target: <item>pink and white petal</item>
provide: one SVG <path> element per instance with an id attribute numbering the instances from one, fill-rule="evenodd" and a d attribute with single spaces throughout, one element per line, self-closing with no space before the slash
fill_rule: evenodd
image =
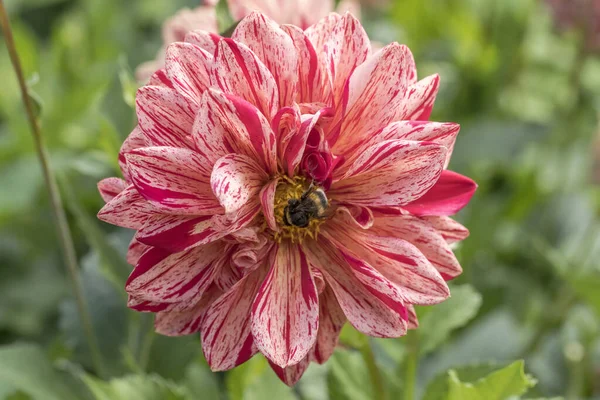
<path id="1" fill-rule="evenodd" d="M 306 355 L 299 363 L 283 368 L 269 360 L 269 364 L 273 370 L 282 382 L 291 387 L 293 387 L 300 379 L 310 364 L 309 355 Z"/>
<path id="2" fill-rule="evenodd" d="M 209 53 L 213 55 L 216 51 L 218 43 L 222 37 L 217 34 L 204 30 L 195 30 L 187 33 L 185 38 L 185 42 L 193 44 L 203 49 Z"/>
<path id="3" fill-rule="evenodd" d="M 291 37 L 272 20 L 259 12 L 254 11 L 240 22 L 232 36 L 233 40 L 245 44 L 264 64 L 271 73 L 279 89 L 279 108 L 292 105 L 296 97 L 298 77 L 297 73 L 299 60 L 297 52 Z"/>
<path id="4" fill-rule="evenodd" d="M 152 64 L 151 76 L 149 77 L 147 85 L 150 86 L 158 86 L 167 87 L 172 89 L 174 88 L 172 83 L 168 77 L 164 68 L 162 68 L 164 65 L 164 55 L 165 49 L 164 47 L 159 50 L 159 55 L 156 60 L 151 61 L 143 64 L 138 67 L 136 71 L 136 75 L 137 79 L 141 82 L 146 80 L 146 78 L 140 78 L 140 74 L 142 76 L 148 75 L 148 72 L 144 72 L 145 67 L 149 68 Z M 161 66 L 161 69 L 156 69 Z"/>
<path id="5" fill-rule="evenodd" d="M 199 301 L 193 306 L 187 309 L 181 310 L 171 310 L 159 312 L 156 314 L 154 327 L 157 333 L 167 336 L 180 336 L 192 334 L 199 332 L 204 315 L 208 307 L 223 293 L 217 288 L 213 286 L 204 293 Z"/>
<path id="6" fill-rule="evenodd" d="M 193 144 L 189 137 L 191 133 L 198 106 L 194 102 L 175 90 L 166 87 L 152 86 L 144 86 L 138 90 L 136 98 L 136 108 L 139 126 L 145 137 L 148 145 L 157 146 L 165 146 L 193 148 Z"/>
<path id="7" fill-rule="evenodd" d="M 109 202 L 120 193 L 128 186 L 124 180 L 119 178 L 111 177 L 112 178 L 107 178 L 100 181 L 97 186 L 100 194 L 105 203 Z"/>
<path id="8" fill-rule="evenodd" d="M 120 168 L 127 183 L 131 183 L 126 160 L 125 155 L 131 151 L 139 148 L 147 146 L 147 142 L 144 134 L 141 130 L 139 126 L 136 126 L 130 134 L 125 140 L 122 145 L 119 153 L 118 160 Z"/>
<path id="9" fill-rule="evenodd" d="M 268 176 L 261 167 L 251 158 L 242 154 L 228 154 L 217 161 L 214 166 L 210 179 L 211 187 L 214 194 L 227 214 L 238 210 L 252 198 L 258 195 L 268 178 Z"/>
<path id="10" fill-rule="evenodd" d="M 454 215 L 467 205 L 477 189 L 477 185 L 474 181 L 467 177 L 449 170 L 444 170 L 439 179 L 433 187 L 421 197 L 402 207 L 407 211 L 414 215 L 423 216 L 427 215 L 432 216 L 445 216 Z"/>
<path id="11" fill-rule="evenodd" d="M 354 163 L 346 174 L 345 178 L 333 184 L 328 194 L 338 202 L 367 206 L 401 206 L 409 203 L 421 197 L 435 184 L 443 170 L 447 151 L 445 147 L 432 143 L 391 140 L 380 143 L 366 150 Z"/>
<path id="12" fill-rule="evenodd" d="M 223 257 L 222 251 L 225 244 L 219 242 L 195 247 L 189 250 L 173 254 L 158 248 L 152 248 L 143 254 L 127 281 L 125 290 L 131 295 L 148 301 L 174 303 L 185 301 L 191 298 L 200 296 L 210 285 L 216 272 L 215 265 L 217 260 Z"/>
<path id="13" fill-rule="evenodd" d="M 238 210 L 233 212 L 221 215 L 215 215 L 212 220 L 214 228 L 220 233 L 232 234 L 241 230 L 250 224 L 259 213 L 261 209 L 261 205 L 260 200 L 257 198 L 248 202 Z"/>
<path id="14" fill-rule="evenodd" d="M 151 247 L 139 242 L 134 236 L 129 244 L 127 253 L 126 258 L 127 263 L 131 265 L 135 266 L 138 262 L 143 253 L 145 253 Z"/>
<path id="15" fill-rule="evenodd" d="M 279 230 L 275 217 L 274 205 L 276 189 L 280 178 L 275 178 L 265 185 L 260 192 L 260 196 L 262 208 L 262 212 L 268 227 L 274 232 L 278 232 Z"/>
<path id="16" fill-rule="evenodd" d="M 414 120 L 425 121 L 429 120 L 437 94 L 439 87 L 439 76 L 435 74 L 417 82 L 410 87 L 406 93 L 404 101 L 395 120 Z"/>
<path id="17" fill-rule="evenodd" d="M 208 117 L 218 118 L 224 140 L 234 153 L 247 155 L 257 161 L 267 173 L 274 174 L 277 168 L 277 160 L 276 137 L 267 119 L 259 110 L 250 103 L 239 97 L 230 95 L 211 89 L 207 94 L 206 98 L 211 112 Z"/>
<path id="18" fill-rule="evenodd" d="M 462 273 L 462 269 L 452 250 L 439 231 L 438 231 L 428 222 L 420 218 L 410 215 L 403 215 L 394 217 L 376 218 L 375 223 L 371 231 L 375 234 L 381 236 L 388 236 L 401 238 L 415 246 L 439 272 L 444 280 L 448 281 L 456 277 Z"/>
<path id="19" fill-rule="evenodd" d="M 291 138 L 288 143 L 282 161 L 290 177 L 295 175 L 297 169 L 302 160 L 305 150 L 307 139 L 321 116 L 321 112 L 320 111 L 313 115 L 308 114 L 301 117 L 301 125 L 296 135 Z"/>
<path id="20" fill-rule="evenodd" d="M 199 245 L 206 244 L 219 239 L 226 235 L 226 232 L 219 232 L 214 229 L 211 215 L 199 216 L 157 215 L 148 218 L 146 222 L 138 231 L 136 235 L 137 240 L 149 246 L 157 247 L 168 251 L 172 253 L 177 253 Z"/>
<path id="21" fill-rule="evenodd" d="M 291 37 L 297 52 L 299 61 L 297 74 L 298 86 L 298 90 L 297 103 L 329 103 L 331 95 L 331 88 L 327 74 L 324 70 L 323 65 L 319 60 L 316 50 L 308 37 L 302 29 L 293 25 L 285 25 L 281 27 Z"/>
<path id="22" fill-rule="evenodd" d="M 348 221 L 363 229 L 367 229 L 371 228 L 375 220 L 373 213 L 370 208 L 365 206 L 349 205 L 340 205 L 336 210 L 337 213 L 343 213 L 347 215 L 346 221 Z"/>
<path id="23" fill-rule="evenodd" d="M 219 43 L 215 56 L 215 66 L 211 75 L 212 85 L 226 93 L 235 94 L 255 106 L 265 116 L 270 119 L 274 116 L 279 108 L 279 90 L 272 74 L 259 58 L 245 45 L 224 37 Z"/>
<path id="24" fill-rule="evenodd" d="M 141 196 L 133 185 L 130 185 L 104 206 L 97 215 L 100 220 L 118 226 L 131 229 L 139 229 L 146 223 L 147 219 L 157 214 L 157 211 Z"/>
<path id="25" fill-rule="evenodd" d="M 321 233 L 341 249 L 345 249 L 355 257 L 363 260 L 380 273 L 398 289 L 406 303 L 424 305 L 437 304 L 448 298 L 450 293 L 448 287 L 443 278 L 434 266 L 416 246 L 410 243 L 400 234 L 389 233 L 388 230 L 376 231 L 374 227 L 369 230 L 349 229 L 347 224 L 340 221 L 332 221 Z"/>
<path id="26" fill-rule="evenodd" d="M 310 40 L 317 54 L 319 55 L 323 54 L 325 45 L 331 36 L 334 29 L 342 18 L 341 14 L 331 13 L 321 19 L 315 24 L 309 27 L 305 31 L 306 37 Z"/>
<path id="27" fill-rule="evenodd" d="M 465 227 L 456 221 L 449 217 L 443 216 L 426 216 L 421 218 L 429 223 L 438 231 L 439 231 L 446 241 L 447 243 L 452 244 L 461 241 L 465 239 L 469 236 L 469 230 Z"/>
<path id="28" fill-rule="evenodd" d="M 418 317 L 417 319 L 417 314 L 413 305 L 408 305 L 407 308 L 409 318 L 408 321 L 408 329 L 417 329 L 419 326 Z"/>
<path id="29" fill-rule="evenodd" d="M 167 303 L 163 303 L 147 301 L 142 299 L 139 299 L 133 296 L 129 296 L 128 299 L 127 306 L 135 311 L 156 313 L 164 311 L 168 311 L 169 309 L 173 307 L 173 304 Z"/>
<path id="30" fill-rule="evenodd" d="M 325 363 L 332 355 L 337 345 L 341 330 L 347 319 L 336 298 L 334 293 L 330 287 L 327 287 L 321 294 L 319 298 L 320 307 L 319 322 L 319 329 L 316 343 L 311 354 L 311 359 L 320 364 Z"/>
<path id="31" fill-rule="evenodd" d="M 342 119 L 339 131 L 334 129 L 333 134 L 328 138 L 333 146 L 333 151 L 341 155 L 345 155 L 353 144 L 367 139 L 376 132 L 393 121 L 399 108 L 404 100 L 405 93 L 408 88 L 410 77 L 413 72 L 411 66 L 412 54 L 406 46 L 392 43 L 379 51 L 357 67 L 349 78 L 344 93 L 341 106 L 335 120 Z"/>
<path id="32" fill-rule="evenodd" d="M 357 158 L 367 149 L 372 146 L 384 141 L 391 140 L 425 141 L 435 143 L 448 148 L 445 165 L 447 169 L 455 142 L 460 129 L 460 125 L 452 123 L 443 123 L 423 121 L 398 121 L 390 124 L 361 141 L 354 142 L 351 146 L 347 148 L 345 155 L 344 163 L 335 171 L 337 176 L 343 175 Z"/>
<path id="33" fill-rule="evenodd" d="M 333 90 L 333 98 L 335 104 L 339 104 L 347 81 L 353 73 L 355 69 L 365 61 L 371 52 L 371 47 L 369 38 L 359 21 L 349 13 L 345 13 L 332 29 L 328 38 L 322 47 L 325 53 L 325 60 Z"/>
<path id="34" fill-rule="evenodd" d="M 208 165 L 213 165 L 218 159 L 227 154 L 234 152 L 232 147 L 226 142 L 227 130 L 231 129 L 229 120 L 222 115 L 224 111 L 219 108 L 219 104 L 212 98 L 210 90 L 207 90 L 204 94 L 200 108 L 193 127 L 192 136 L 197 151 L 208 160 Z"/>
<path id="35" fill-rule="evenodd" d="M 265 268 L 260 268 L 244 277 L 222 296 L 213 303 L 207 311 L 202 322 L 201 333 L 202 347 L 206 360 L 213 371 L 221 371 L 230 369 L 246 361 L 256 353 L 257 349 L 254 343 L 251 331 L 251 312 L 252 304 L 265 275 Z"/>
<path id="36" fill-rule="evenodd" d="M 313 346 L 317 337 L 319 316 L 318 293 L 313 279 L 310 273 L 310 267 L 305 255 L 298 245 L 284 240 L 274 251 L 271 268 L 255 299 L 252 309 L 252 333 L 258 349 L 273 363 L 283 368 L 299 363 L 306 356 Z"/>
<path id="37" fill-rule="evenodd" d="M 212 68 L 213 60 L 212 54 L 194 44 L 182 42 L 177 42 L 172 44 L 167 48 L 165 64 L 167 74 L 174 87 L 179 93 L 183 94 L 197 104 L 200 104 L 203 92 L 210 86 L 210 81 L 209 72 Z"/>
<path id="38" fill-rule="evenodd" d="M 399 297 L 398 290 L 386 280 L 379 275 L 376 282 L 372 277 L 368 278 L 369 273 L 376 274 L 376 271 L 353 258 L 348 259 L 349 254 L 343 254 L 327 238 L 321 237 L 318 242 L 306 242 L 302 245 L 311 263 L 319 268 L 333 291 L 341 308 L 348 319 L 356 329 L 368 335 L 378 337 L 398 337 L 406 334 L 406 310 Z"/>
<path id="39" fill-rule="evenodd" d="M 205 158 L 198 153 L 190 149 L 170 147 L 147 147 L 130 152 L 126 156 L 132 181 L 141 195 L 146 199 L 157 209 L 165 213 L 184 215 L 206 215 L 222 212 L 222 208 L 212 192 L 210 184 L 210 166 Z"/>

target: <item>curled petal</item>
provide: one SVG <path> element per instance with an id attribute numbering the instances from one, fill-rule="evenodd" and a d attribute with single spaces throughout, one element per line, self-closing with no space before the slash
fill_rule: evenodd
<path id="1" fill-rule="evenodd" d="M 308 353 L 313 346 L 317 336 L 319 312 L 317 290 L 313 279 L 310 273 L 310 267 L 305 255 L 298 245 L 285 241 L 278 246 L 270 270 L 258 293 L 252 308 L 252 331 L 256 345 L 259 349 L 270 361 L 283 368 L 299 363 Z"/>
<path id="2" fill-rule="evenodd" d="M 416 142 L 392 140 L 381 143 L 370 148 L 358 158 L 346 174 L 345 178 L 333 184 L 329 193 L 331 197 L 340 202 L 369 206 L 399 206 L 410 203 L 422 196 L 435 184 L 443 170 L 447 149 L 443 147 L 429 142 Z"/>
<path id="3" fill-rule="evenodd" d="M 261 268 L 247 275 L 239 281 L 228 291 L 213 303 L 206 312 L 202 322 L 201 333 L 202 346 L 206 360 L 213 371 L 220 371 L 230 369 L 246 361 L 258 351 L 254 344 L 251 331 L 251 310 L 253 301 L 265 275 L 265 269 Z"/>
<path id="4" fill-rule="evenodd" d="M 98 183 L 98 189 L 103 200 L 107 203 L 110 201 L 120 193 L 128 186 L 126 182 L 122 179 L 118 178 L 106 178 Z"/>
<path id="5" fill-rule="evenodd" d="M 302 117 L 302 121 L 298 132 L 291 138 L 286 147 L 284 156 L 283 157 L 283 162 L 288 172 L 288 176 L 293 176 L 302 159 L 305 151 L 306 142 L 309 135 L 319 120 L 321 113 L 319 112 L 313 115 L 306 115 Z"/>
<path id="6" fill-rule="evenodd" d="M 408 329 L 417 329 L 419 325 L 416 312 L 414 306 L 412 305 L 408 305 L 407 307 L 409 320 L 408 318 Z"/>
<path id="7" fill-rule="evenodd" d="M 259 193 L 268 176 L 260 166 L 252 159 L 246 156 L 239 154 L 230 154 L 223 157 L 216 162 L 210 178 L 212 190 L 227 214 L 238 210 Z"/>
<path id="8" fill-rule="evenodd" d="M 145 253 L 151 247 L 139 242 L 134 236 L 129 244 L 127 253 L 126 258 L 127 263 L 131 265 L 135 266 L 138 262 L 143 253 Z"/>
<path id="9" fill-rule="evenodd" d="M 280 178 L 276 178 L 271 180 L 268 184 L 264 186 L 260 193 L 261 204 L 262 206 L 262 211 L 266 222 L 269 228 L 275 232 L 280 231 L 275 218 L 274 204 L 276 189 Z"/>
<path id="10" fill-rule="evenodd" d="M 451 171 L 444 170 L 439 179 L 433 187 L 421 197 L 402 207 L 407 211 L 414 215 L 423 216 L 427 215 L 436 216 L 446 216 L 455 214 L 467 205 L 477 188 L 477 184 L 474 181 L 467 177 Z"/>
<path id="11" fill-rule="evenodd" d="M 168 147 L 147 147 L 130 152 L 126 156 L 129 167 L 130 174 L 134 184 L 142 196 L 158 209 L 166 213 L 202 215 L 222 212 L 222 209 L 210 188 L 210 172 L 207 160 L 198 153 L 188 149 Z"/>
<path id="12" fill-rule="evenodd" d="M 367 229 L 371 228 L 374 222 L 374 217 L 373 213 L 369 207 L 353 205 L 341 205 L 336 210 L 337 213 L 342 213 L 346 214 L 350 218 L 346 218 L 345 220 L 353 223 L 357 226 L 363 229 Z"/>
<path id="13" fill-rule="evenodd" d="M 296 96 L 297 85 L 298 55 L 293 42 L 289 35 L 273 21 L 259 12 L 253 12 L 240 22 L 232 36 L 233 40 L 243 43 L 261 60 L 271 73 L 279 89 L 279 108 L 291 105 Z"/>
<path id="14" fill-rule="evenodd" d="M 149 218 L 156 215 L 157 211 L 141 196 L 132 184 L 116 196 L 101 209 L 98 214 L 98 218 L 103 221 L 108 223 L 126 228 L 135 229 L 141 228 Z"/>

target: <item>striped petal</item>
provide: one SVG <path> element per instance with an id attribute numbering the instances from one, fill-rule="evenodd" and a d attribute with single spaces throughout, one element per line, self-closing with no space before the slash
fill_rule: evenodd
<path id="1" fill-rule="evenodd" d="M 299 363 L 283 368 L 269 360 L 269 364 L 270 366 L 282 382 L 291 387 L 293 387 L 300 379 L 309 366 L 310 362 L 309 356 L 307 354 Z"/>
<path id="2" fill-rule="evenodd" d="M 109 202 L 120 193 L 128 186 L 126 182 L 122 179 L 118 178 L 108 178 L 101 180 L 98 184 L 98 189 L 101 196 L 103 200 L 107 203 Z"/>
<path id="3" fill-rule="evenodd" d="M 126 258 L 127 263 L 134 266 L 137 264 L 140 258 L 150 247 L 140 242 L 134 237 L 133 237 L 129 244 L 127 253 Z"/>
<path id="4" fill-rule="evenodd" d="M 263 188 L 260 193 L 260 197 L 262 208 L 262 212 L 264 216 L 266 222 L 269 228 L 275 232 L 279 231 L 275 217 L 274 206 L 275 195 L 278 182 L 279 182 L 279 178 L 275 178 L 268 183 Z"/>
<path id="5" fill-rule="evenodd" d="M 279 92 L 276 81 L 270 71 L 256 55 L 246 46 L 231 39 L 224 38 L 219 43 L 215 56 L 215 67 L 211 75 L 213 86 L 219 88 L 224 92 L 239 96 L 256 107 L 264 115 L 270 119 L 275 115 L 279 107 Z"/>
<path id="6" fill-rule="evenodd" d="M 157 214 L 157 211 L 141 196 L 133 185 L 130 185 L 102 208 L 97 215 L 100 220 L 118 226 L 131 229 L 140 229 L 146 223 L 147 219 Z"/>
<path id="7" fill-rule="evenodd" d="M 228 291 L 213 303 L 207 311 L 202 322 L 201 333 L 202 346 L 206 360 L 213 371 L 228 370 L 246 361 L 258 351 L 254 344 L 251 331 L 251 312 L 252 304 L 265 275 L 264 269 L 259 269 L 247 275 L 238 282 Z"/>
<path id="8" fill-rule="evenodd" d="M 318 363 L 323 364 L 331 357 L 337 345 L 341 330 L 347 319 L 336 298 L 334 293 L 331 288 L 327 287 L 319 297 L 320 308 L 319 319 L 319 329 L 316 342 L 311 355 L 311 358 Z"/>
<path id="9" fill-rule="evenodd" d="M 407 90 L 403 104 L 399 109 L 395 120 L 410 120 L 425 121 L 429 120 L 437 94 L 439 87 L 439 76 L 436 74 L 423 79 L 415 83 Z"/>
<path id="10" fill-rule="evenodd" d="M 449 170 L 444 170 L 439 179 L 433 187 L 421 197 L 402 207 L 407 211 L 414 215 L 422 216 L 426 215 L 435 216 L 447 216 L 455 214 L 468 204 L 477 188 L 477 184 L 469 178 Z"/>
<path id="11" fill-rule="evenodd" d="M 190 43 L 178 42 L 172 44 L 167 48 L 165 66 L 167 74 L 175 89 L 180 93 L 185 95 L 195 103 L 200 104 L 202 98 L 202 94 L 210 85 L 209 71 L 211 70 L 213 62 L 213 55 L 202 48 Z"/>
<path id="12" fill-rule="evenodd" d="M 275 22 L 259 12 L 253 12 L 240 22 L 232 36 L 233 40 L 245 44 L 264 64 L 273 76 L 279 90 L 279 108 L 291 105 L 296 97 L 298 75 L 297 75 L 299 59 L 294 43 L 288 34 L 283 30 Z"/>
<path id="13" fill-rule="evenodd" d="M 469 230 L 465 227 L 456 221 L 449 217 L 445 216 L 426 216 L 422 218 L 434 227 L 438 231 L 439 231 L 448 244 L 452 244 L 461 241 L 465 239 L 469 236 Z"/>
<path id="14" fill-rule="evenodd" d="M 419 325 L 418 319 L 417 318 L 417 314 L 413 305 L 408 305 L 407 307 L 409 320 L 408 318 L 408 329 L 417 329 Z"/>
<path id="15" fill-rule="evenodd" d="M 218 34 L 210 32 L 203 30 L 195 30 L 187 33 L 185 38 L 185 42 L 190 43 L 199 47 L 203 49 L 212 55 L 216 52 L 217 46 L 221 38 Z"/>
<path id="16" fill-rule="evenodd" d="M 157 333 L 168 336 L 180 336 L 187 335 L 199 332 L 203 318 L 209 306 L 223 293 L 214 286 L 203 294 L 200 300 L 194 306 L 184 310 L 176 310 L 157 312 L 154 325 Z"/>
<path id="17" fill-rule="evenodd" d="M 297 133 L 292 137 L 290 139 L 285 149 L 285 153 L 282 160 L 283 164 L 287 171 L 289 176 L 295 175 L 296 171 L 302 160 L 305 150 L 307 139 L 320 118 L 321 112 L 317 112 L 314 116 L 310 114 L 302 116 L 300 128 Z"/>
<path id="18" fill-rule="evenodd" d="M 136 98 L 136 108 L 139 125 L 149 145 L 160 146 L 185 147 L 192 148 L 192 142 L 188 137 L 191 133 L 197 109 L 197 105 L 176 90 L 165 87 L 153 86 L 144 86 L 138 90 Z"/>
<path id="19" fill-rule="evenodd" d="M 312 242 L 304 242 L 303 247 L 312 264 L 320 268 L 326 280 L 335 294 L 341 308 L 348 319 L 356 329 L 368 335 L 378 337 L 398 337 L 406 334 L 406 309 L 402 302 L 401 296 L 397 288 L 368 265 L 353 257 L 347 252 L 342 252 L 324 237 L 320 237 L 318 243 Z"/>
<path id="20" fill-rule="evenodd" d="M 144 134 L 140 128 L 137 125 L 130 134 L 125 140 L 122 145 L 119 153 L 118 160 L 120 168 L 127 183 L 131 183 L 131 181 L 126 160 L 126 154 L 135 149 L 147 146 L 147 142 Z"/>
<path id="21" fill-rule="evenodd" d="M 427 142 L 416 142 L 397 140 L 383 142 L 371 147 L 357 159 L 350 168 L 343 179 L 333 184 L 328 194 L 337 201 L 364 206 L 400 206 L 412 202 L 425 194 L 435 183 L 442 172 L 446 156 L 446 148 L 436 144 Z"/>
<path id="22" fill-rule="evenodd" d="M 250 157 L 239 154 L 230 154 L 223 157 L 216 162 L 211 175 L 210 182 L 214 194 L 227 213 L 234 212 L 238 210 L 252 198 L 258 195 L 268 178 L 268 176 L 260 166 Z"/>
<path id="23" fill-rule="evenodd" d="M 354 70 L 348 81 L 341 106 L 338 111 L 343 119 L 339 130 L 329 137 L 330 143 L 334 143 L 333 150 L 338 154 L 345 155 L 354 143 L 359 143 L 369 138 L 375 132 L 384 127 L 394 120 L 398 109 L 404 100 L 404 96 L 409 84 L 411 69 L 412 54 L 406 46 L 393 43 L 382 49 Z M 339 131 L 340 137 L 336 137 Z"/>
<path id="24" fill-rule="evenodd" d="M 257 161 L 260 166 L 270 174 L 275 174 L 277 167 L 276 137 L 267 119 L 256 107 L 239 97 L 228 95 L 211 89 L 207 94 L 206 99 L 209 111 L 206 117 L 217 122 L 219 131 L 228 147 L 235 153 L 247 155 Z"/>
<path id="25" fill-rule="evenodd" d="M 200 296 L 212 282 L 216 271 L 214 267 L 217 260 L 223 256 L 222 252 L 223 244 L 219 243 L 212 243 L 204 246 L 199 246 L 183 252 L 172 254 L 167 251 L 157 248 L 152 248 L 143 254 L 127 281 L 126 289 L 129 294 L 138 298 L 150 301 L 172 303 L 184 301 L 192 297 Z"/>
<path id="26" fill-rule="evenodd" d="M 260 351 L 271 361 L 282 368 L 299 363 L 308 353 L 313 346 L 317 337 L 319 311 L 317 290 L 311 275 L 306 257 L 298 245 L 285 241 L 278 246 L 270 270 L 254 301 L 252 309 L 252 332 L 256 344 Z"/>
<path id="27" fill-rule="evenodd" d="M 425 234 L 435 233 L 431 231 L 423 233 L 421 237 L 414 233 L 415 228 L 404 225 L 399 225 L 395 231 L 381 222 L 386 229 L 382 228 L 378 230 L 374 227 L 368 230 L 352 228 L 344 221 L 339 220 L 331 223 L 323 230 L 323 234 L 339 247 L 347 250 L 377 270 L 399 289 L 407 303 L 428 305 L 440 303 L 449 296 L 449 290 L 443 278 L 418 247 L 413 244 L 409 243 L 410 239 L 430 239 Z M 455 260 L 454 265 L 459 265 Z"/>
<path id="28" fill-rule="evenodd" d="M 381 236 L 387 236 L 401 238 L 414 245 L 427 259 L 437 270 L 446 281 L 454 278 L 461 274 L 462 269 L 452 250 L 440 232 L 433 227 L 433 225 L 422 219 L 411 215 L 401 215 L 393 217 L 389 216 L 381 218 L 376 218 L 375 223 L 371 231 L 376 235 Z"/>
<path id="29" fill-rule="evenodd" d="M 131 177 L 140 194 L 158 209 L 166 213 L 175 214 L 208 215 L 223 212 L 210 187 L 210 165 L 200 154 L 188 149 L 169 147 L 147 147 L 130 152 L 126 156 Z"/>

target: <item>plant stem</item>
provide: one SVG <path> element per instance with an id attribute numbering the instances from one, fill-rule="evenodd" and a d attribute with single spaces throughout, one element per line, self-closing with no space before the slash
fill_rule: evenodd
<path id="1" fill-rule="evenodd" d="M 386 394 L 383 379 L 380 371 L 376 363 L 375 357 L 370 343 L 368 339 L 369 338 L 365 338 L 365 342 L 361 348 L 361 352 L 364 360 L 366 364 L 374 391 L 374 400 L 386 400 Z"/>
<path id="2" fill-rule="evenodd" d="M 20 60 L 15 45 L 10 23 L 3 0 L 0 0 L 0 22 L 11 61 L 18 80 L 23 102 L 34 140 L 37 153 L 49 194 L 52 209 L 56 222 L 60 244 L 72 283 L 80 317 L 85 333 L 96 372 L 102 377 L 104 371 L 100 353 L 92 326 L 89 312 L 83 296 L 83 292 L 75 250 L 71 233 L 67 221 L 66 215 L 54 173 L 50 166 L 48 154 L 44 146 L 39 124 L 25 80 Z"/>
<path id="3" fill-rule="evenodd" d="M 415 398 L 416 377 L 419 357 L 419 342 L 418 333 L 415 331 L 409 331 L 406 336 L 407 346 L 407 353 L 404 365 L 404 377 L 403 381 L 404 393 L 404 400 L 414 400 Z"/>
<path id="4" fill-rule="evenodd" d="M 148 314 L 143 314 L 140 320 L 140 330 L 141 336 L 140 340 L 141 344 L 140 347 L 139 364 L 142 371 L 146 371 L 150 358 L 151 351 L 155 336 L 153 320 L 154 315 Z"/>

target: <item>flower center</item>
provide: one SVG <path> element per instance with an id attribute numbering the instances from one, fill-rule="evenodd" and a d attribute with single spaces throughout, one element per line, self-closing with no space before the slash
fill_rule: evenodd
<path id="1" fill-rule="evenodd" d="M 318 236 L 320 226 L 325 220 L 325 212 L 328 207 L 328 201 L 322 189 L 310 184 L 305 177 L 297 176 L 290 178 L 286 176 L 282 176 L 277 186 L 274 201 L 274 210 L 275 218 L 279 231 L 273 233 L 275 241 L 280 242 L 285 239 L 300 243 L 307 237 L 314 239 Z"/>

